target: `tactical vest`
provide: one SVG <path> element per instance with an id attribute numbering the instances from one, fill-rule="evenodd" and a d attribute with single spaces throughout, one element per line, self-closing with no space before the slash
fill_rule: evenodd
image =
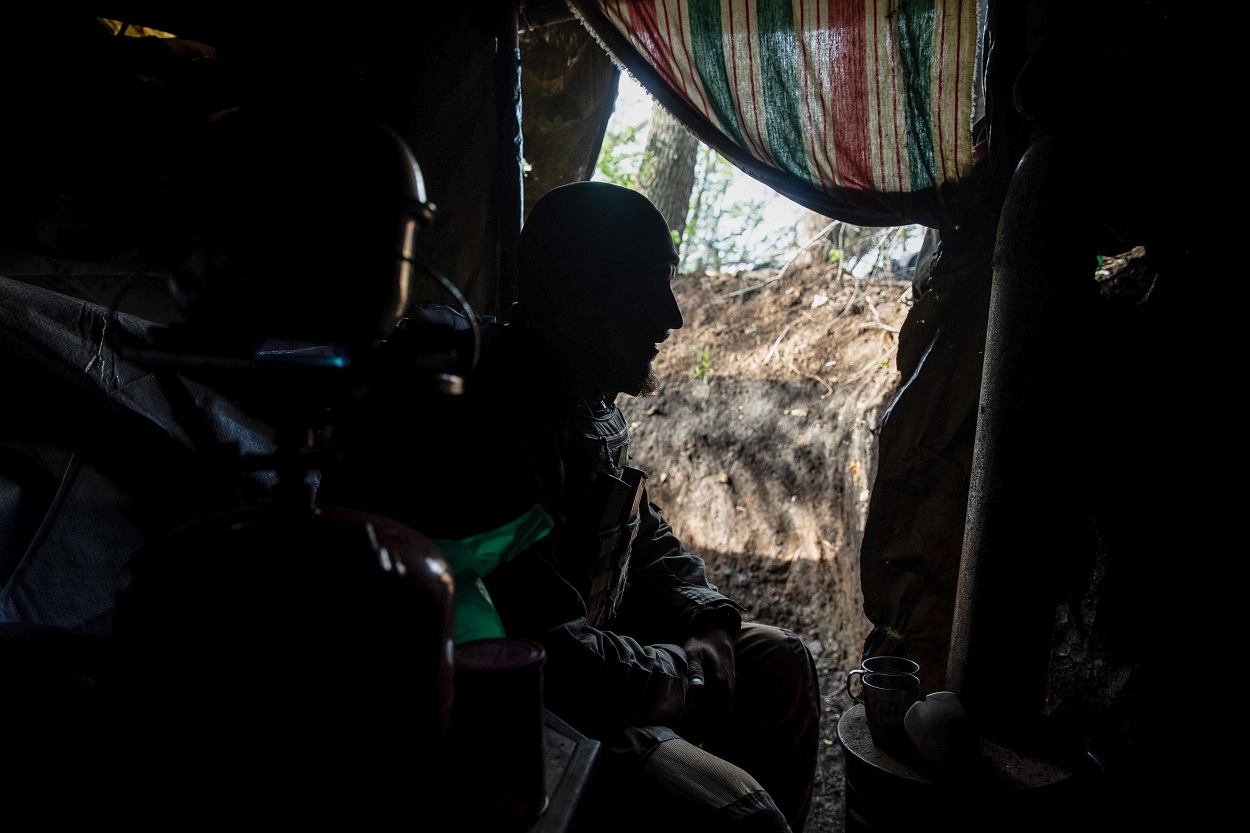
<path id="1" fill-rule="evenodd" d="M 589 625 L 600 628 L 614 618 L 625 588 L 631 549 L 640 524 L 640 506 L 646 474 L 629 465 L 629 433 L 624 414 L 614 405 L 600 402 L 585 409 L 567 423 L 562 439 L 563 489 L 561 513 L 568 522 L 560 537 L 558 545 L 562 570 L 578 587 L 586 601 Z"/>

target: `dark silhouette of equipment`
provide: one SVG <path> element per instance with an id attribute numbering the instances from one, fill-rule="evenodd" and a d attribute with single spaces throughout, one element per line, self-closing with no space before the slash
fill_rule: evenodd
<path id="1" fill-rule="evenodd" d="M 443 556 L 425 535 L 385 517 L 315 500 L 326 414 L 376 373 L 409 372 L 435 396 L 457 391 L 456 376 L 411 360 L 400 368 L 383 346 L 408 308 L 412 280 L 423 273 L 414 260 L 414 239 L 432 216 L 416 160 L 396 133 L 367 119 L 343 118 L 312 140 L 297 143 L 289 112 L 250 112 L 246 106 L 223 115 L 210 131 L 197 168 L 182 184 L 187 235 L 172 288 L 187 321 L 139 359 L 178 370 L 226 392 L 273 429 L 273 449 L 265 455 L 233 455 L 240 474 L 260 471 L 273 483 L 266 502 L 183 526 L 131 559 L 118 590 L 108 690 L 118 729 L 112 744 L 135 763 L 120 776 L 148 794 L 226 816 L 255 808 L 291 819 L 391 817 L 420 801 L 427 820 L 443 798 L 453 682 L 452 578 Z"/>

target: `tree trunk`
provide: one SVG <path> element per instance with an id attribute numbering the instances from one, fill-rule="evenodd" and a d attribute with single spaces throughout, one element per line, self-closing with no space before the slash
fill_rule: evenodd
<path id="1" fill-rule="evenodd" d="M 818 241 L 813 239 L 833 221 L 828 217 L 804 208 L 799 219 L 797 234 L 800 245 L 811 243 L 796 257 L 796 266 L 802 266 L 824 264 L 828 262 L 828 255 L 834 244 L 830 235 L 827 231 Z"/>
<path id="2" fill-rule="evenodd" d="M 639 174 L 639 190 L 657 206 L 671 230 L 678 231 L 679 241 L 685 237 L 686 220 L 695 178 L 695 166 L 699 140 L 677 119 L 657 103 L 652 106 L 651 122 L 644 154 L 644 161 Z"/>

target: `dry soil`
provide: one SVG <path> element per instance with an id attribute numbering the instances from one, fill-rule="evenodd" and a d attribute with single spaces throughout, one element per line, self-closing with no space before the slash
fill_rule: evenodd
<path id="1" fill-rule="evenodd" d="M 859 548 L 875 469 L 877 426 L 900 380 L 894 361 L 898 333 L 912 297 L 907 282 L 860 282 L 828 265 L 780 270 L 680 275 L 673 283 L 686 323 L 663 344 L 655 366 L 663 384 L 655 396 L 621 402 L 633 426 L 635 463 L 648 472 L 650 492 L 686 545 L 706 560 L 712 581 L 747 607 L 749 619 L 789 627 L 804 637 L 816 658 L 822 694 L 822 746 L 814 802 L 805 833 L 844 833 L 844 759 L 835 734 L 838 718 L 852 704 L 844 689 L 845 670 L 855 666 L 870 626 L 863 614 L 859 575 Z"/>

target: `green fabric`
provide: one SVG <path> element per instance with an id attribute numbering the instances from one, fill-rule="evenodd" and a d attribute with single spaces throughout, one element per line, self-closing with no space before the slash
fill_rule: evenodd
<path id="1" fill-rule="evenodd" d="M 762 87 L 769 156 L 772 166 L 810 178 L 809 165 L 803 134 L 791 126 L 801 123 L 799 92 L 800 87 L 796 80 L 800 65 L 792 6 L 789 0 L 766 0 L 757 6 L 760 80 Z"/>
<path id="2" fill-rule="evenodd" d="M 897 16 L 897 31 L 899 47 L 898 59 L 905 80 L 903 109 L 906 120 L 906 135 L 905 140 L 911 189 L 916 190 L 933 186 L 940 176 L 935 167 L 940 163 L 934 140 L 935 120 L 930 113 L 930 103 L 934 95 L 930 65 L 937 51 L 934 42 L 935 31 L 933 2 L 919 0 L 909 5 L 908 13 Z"/>
<path id="3" fill-rule="evenodd" d="M 535 505 L 513 521 L 479 534 L 460 539 L 435 539 L 434 543 L 439 548 L 453 573 L 455 584 L 454 611 L 454 644 L 478 639 L 505 636 L 505 631 L 482 579 L 501 564 L 510 560 L 549 534 L 554 525 L 552 518 L 540 505 Z"/>

